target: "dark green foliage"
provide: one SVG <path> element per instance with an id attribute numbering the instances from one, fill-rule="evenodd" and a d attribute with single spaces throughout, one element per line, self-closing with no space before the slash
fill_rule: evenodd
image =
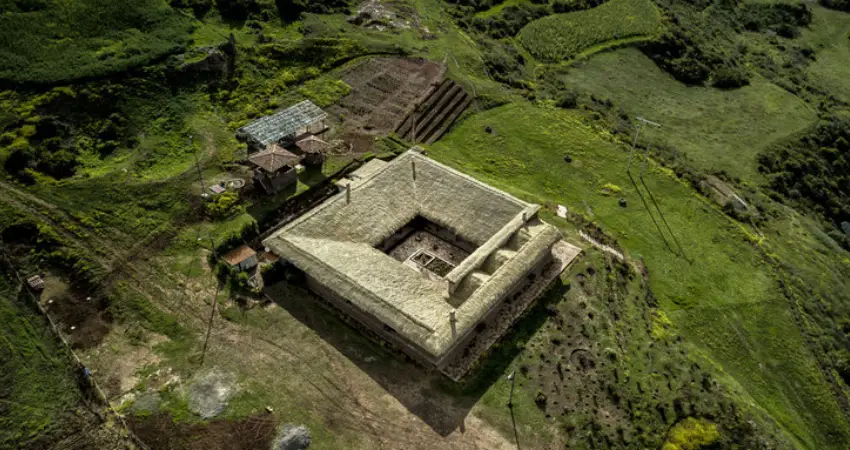
<path id="1" fill-rule="evenodd" d="M 850 221 L 850 119 L 834 117 L 819 125 L 808 135 L 795 142 L 777 147 L 762 154 L 759 159 L 760 171 L 770 176 L 770 187 L 783 198 L 802 208 L 811 209 L 831 221 L 838 228 L 843 223 Z M 839 238 L 846 245 L 848 240 Z"/>
<path id="2" fill-rule="evenodd" d="M 562 92 L 557 98 L 556 101 L 556 105 L 561 108 L 570 109 L 574 109 L 578 107 L 578 93 L 573 91 Z"/>
<path id="3" fill-rule="evenodd" d="M 484 63 L 490 76 L 497 81 L 522 89 L 528 88 L 527 77 L 524 66 L 525 61 L 522 55 L 511 45 L 498 42 L 491 42 L 487 49 L 483 54 Z"/>
<path id="4" fill-rule="evenodd" d="M 842 11 L 850 12 L 850 0 L 820 0 L 820 4 L 825 7 Z"/>
<path id="5" fill-rule="evenodd" d="M 781 36 L 788 38 L 799 36 L 799 27 L 808 26 L 811 22 L 812 16 L 811 9 L 803 4 L 790 4 L 778 3 L 774 4 L 746 3 L 740 10 L 740 20 L 748 31 L 757 31 L 772 30 Z"/>
<path id="6" fill-rule="evenodd" d="M 337 13 L 350 14 L 351 0 L 275 0 L 275 6 L 280 17 L 285 20 L 289 21 L 298 19 L 301 14 L 305 13 L 322 14 Z"/>
<path id="7" fill-rule="evenodd" d="M 589 9 L 601 5 L 605 0 L 555 0 L 552 4 L 553 11 L 556 13 L 564 13 Z"/>
<path id="8" fill-rule="evenodd" d="M 214 6 L 214 0 L 170 0 L 170 6 L 177 8 L 182 8 L 191 9 L 197 17 L 202 17 Z"/>
<path id="9" fill-rule="evenodd" d="M 701 84 L 708 80 L 711 73 L 710 67 L 716 63 L 715 58 L 707 56 L 682 28 L 672 28 L 657 40 L 642 46 L 643 52 L 657 63 L 663 69 L 685 84 Z"/>
<path id="10" fill-rule="evenodd" d="M 191 25 L 188 19 L 157 0 L 142 0 L 131 2 L 117 2 L 109 0 L 18 2 L 4 0 L 0 9 L 0 37 L 0 80 L 22 83 L 51 83 L 106 75 L 147 64 L 184 48 Z"/>
<path id="11" fill-rule="evenodd" d="M 534 20 L 548 15 L 552 13 L 552 9 L 548 3 L 542 4 L 522 3 L 515 6 L 509 6 L 505 8 L 497 14 L 486 18 L 476 18 L 472 20 L 472 26 L 477 30 L 485 33 L 495 38 L 502 38 L 514 36 L 526 25 Z"/>
<path id="12" fill-rule="evenodd" d="M 724 66 L 715 71 L 712 81 L 712 86 L 719 88 L 728 89 L 737 88 L 749 85 L 749 80 L 746 73 L 742 70 L 734 67 Z"/>

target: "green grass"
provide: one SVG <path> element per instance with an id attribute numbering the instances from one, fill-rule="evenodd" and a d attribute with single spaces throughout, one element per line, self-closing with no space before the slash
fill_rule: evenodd
<path id="1" fill-rule="evenodd" d="M 0 79 L 21 82 L 49 83 L 110 74 L 148 63 L 183 48 L 190 32 L 190 21 L 159 0 L 143 0 L 125 3 L 108 0 L 88 0 L 68 1 L 48 0 L 41 2 L 2 2 L 0 23 Z M 15 6 L 28 3 L 32 10 Z"/>
<path id="2" fill-rule="evenodd" d="M 475 17 L 481 18 L 485 18 L 493 16 L 500 13 L 503 9 L 509 6 L 516 6 L 525 3 L 529 3 L 531 0 L 505 0 L 500 3 L 496 5 L 485 11 L 482 11 L 475 14 Z"/>
<path id="3" fill-rule="evenodd" d="M 661 30 L 660 14 L 650 0 L 612 0 L 590 10 L 548 16 L 534 21 L 523 28 L 518 36 L 519 42 L 536 58 L 543 61 L 554 62 L 572 59 L 589 50 L 597 51 L 631 38 L 652 36 Z"/>
<path id="4" fill-rule="evenodd" d="M 690 87 L 683 85 L 661 70 L 647 57 L 635 49 L 622 49 L 615 52 L 596 55 L 581 67 L 573 67 L 561 78 L 566 84 L 582 92 L 609 99 L 631 116 L 641 116 L 662 124 L 661 128 L 652 131 L 652 137 L 676 148 L 691 158 L 699 168 L 708 171 L 725 170 L 731 174 L 750 180 L 757 178 L 757 154 L 769 145 L 809 126 L 816 120 L 815 113 L 799 99 L 759 77 L 754 78 L 751 85 L 736 90 L 724 90 L 707 87 Z"/>
<path id="5" fill-rule="evenodd" d="M 20 303 L 10 284 L 10 279 L 0 280 L 0 336 L 0 448 L 22 448 L 41 438 L 47 438 L 51 432 L 56 431 L 63 426 L 63 415 L 78 405 L 77 386 L 70 370 L 69 362 L 60 343 L 55 340 L 45 321 L 27 306 Z"/>
<path id="6" fill-rule="evenodd" d="M 815 48 L 817 59 L 808 66 L 808 73 L 817 83 L 844 102 L 850 102 L 850 62 L 850 14 L 813 5 L 813 20 L 811 25 L 803 31 L 803 39 Z"/>
<path id="7" fill-rule="evenodd" d="M 713 362 L 743 400 L 765 410 L 804 447 L 811 448 L 845 448 L 850 433 L 834 398 L 794 321 L 786 299 L 781 295 L 771 266 L 763 260 L 745 232 L 665 170 L 651 164 L 645 179 L 692 263 L 667 250 L 624 170 L 629 152 L 583 124 L 574 112 L 517 104 L 503 107 L 468 118 L 430 150 L 435 158 L 531 201 L 563 204 L 598 221 L 603 228 L 627 248 L 632 259 L 643 258 L 651 274 L 650 287 L 673 322 L 704 357 Z M 621 186 L 629 207 L 620 209 L 615 198 L 599 192 L 608 182 Z M 566 152 L 574 157 L 570 165 L 561 158 Z M 484 126 L 493 127 L 494 134 L 485 133 Z"/>

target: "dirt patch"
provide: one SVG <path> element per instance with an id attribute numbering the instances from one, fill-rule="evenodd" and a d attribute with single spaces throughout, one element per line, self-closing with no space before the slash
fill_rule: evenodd
<path id="1" fill-rule="evenodd" d="M 46 288 L 42 298 L 45 309 L 56 322 L 62 333 L 66 335 L 71 346 L 76 349 L 86 349 L 99 345 L 111 329 L 112 318 L 107 310 L 108 306 L 107 299 L 100 297 L 91 297 L 86 293 L 63 284 L 56 286 L 50 286 L 57 281 L 56 277 L 47 277 L 45 281 Z"/>
<path id="2" fill-rule="evenodd" d="M 396 129 L 417 104 L 429 95 L 442 79 L 445 72 L 445 65 L 422 59 L 410 59 L 382 57 L 366 60 L 346 72 L 341 78 L 351 87 L 351 92 L 337 104 L 328 108 L 329 113 L 341 118 L 345 123 L 342 138 L 353 146 L 353 152 L 368 152 L 374 144 L 374 137 L 387 134 Z"/>
<path id="3" fill-rule="evenodd" d="M 276 424 L 273 415 L 259 415 L 239 420 L 217 420 L 202 424 L 175 423 L 169 415 L 161 413 L 145 417 L 130 416 L 127 421 L 130 428 L 142 441 L 152 449 L 161 450 L 248 450 L 269 449 L 276 434 Z"/>

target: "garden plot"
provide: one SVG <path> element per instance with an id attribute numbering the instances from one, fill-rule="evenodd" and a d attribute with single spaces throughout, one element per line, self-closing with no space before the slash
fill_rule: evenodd
<path id="1" fill-rule="evenodd" d="M 351 92 L 337 104 L 327 108 L 330 113 L 343 119 L 345 123 L 343 133 L 345 140 L 352 143 L 356 152 L 368 151 L 373 141 L 372 136 L 385 135 L 396 129 L 413 108 L 427 96 L 442 79 L 446 69 L 443 65 L 432 61 L 396 58 L 375 58 L 364 61 L 342 75 L 342 80 L 351 87 Z"/>

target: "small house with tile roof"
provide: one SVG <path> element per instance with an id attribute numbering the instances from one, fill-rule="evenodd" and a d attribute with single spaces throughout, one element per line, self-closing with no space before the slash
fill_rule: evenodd
<path id="1" fill-rule="evenodd" d="M 265 150 L 251 154 L 248 158 L 249 162 L 254 166 L 253 175 L 254 180 L 258 184 L 268 193 L 275 193 L 292 184 L 297 181 L 297 167 L 301 160 L 300 156 L 288 151 L 275 142 Z"/>

